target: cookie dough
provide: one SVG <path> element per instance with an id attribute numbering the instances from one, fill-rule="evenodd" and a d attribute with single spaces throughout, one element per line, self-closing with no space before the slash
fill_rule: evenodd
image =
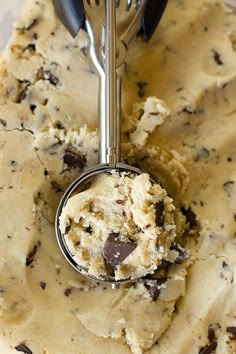
<path id="1" fill-rule="evenodd" d="M 111 173 L 104 173 L 92 180 L 89 188 L 71 197 L 62 211 L 60 218 L 60 228 L 66 243 L 75 261 L 85 269 L 92 276 L 104 280 L 110 277 L 116 280 L 135 279 L 154 272 L 163 258 L 167 257 L 168 251 L 176 235 L 175 230 L 174 212 L 175 208 L 171 199 L 160 185 L 152 182 L 148 174 L 137 175 L 133 173 L 111 171 Z"/>
<path id="2" fill-rule="evenodd" d="M 56 239 L 54 226 L 56 210 L 61 197 L 68 186 L 83 170 L 96 164 L 98 156 L 97 115 L 98 79 L 90 67 L 86 35 L 82 32 L 73 40 L 56 18 L 50 0 L 27 0 L 22 15 L 15 25 L 12 37 L 0 60 L 0 226 L 0 354 L 32 353 L 37 354 L 99 354 L 104 353 L 121 354 L 140 353 L 157 354 L 194 354 L 201 353 L 231 354 L 236 352 L 236 314 L 235 310 L 236 276 L 235 240 L 236 188 L 235 147 L 236 37 L 235 9 L 224 6 L 223 0 L 168 0 L 168 6 L 155 35 L 147 45 L 138 38 L 128 52 L 125 66 L 120 68 L 123 84 L 121 148 L 122 162 L 137 166 L 146 171 L 166 189 L 175 202 L 175 215 L 176 235 L 167 255 L 152 274 L 148 274 L 137 282 L 114 289 L 101 283 L 89 281 L 70 266 L 60 251 Z"/>

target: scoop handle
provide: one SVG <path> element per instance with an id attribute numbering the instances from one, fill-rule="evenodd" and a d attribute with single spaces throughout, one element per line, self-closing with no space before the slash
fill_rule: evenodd
<path id="1" fill-rule="evenodd" d="M 53 4 L 57 15 L 60 20 L 73 37 L 75 37 L 78 33 L 80 29 L 84 27 L 85 19 L 85 14 L 83 0 L 53 0 Z"/>
<path id="2" fill-rule="evenodd" d="M 121 89 L 121 80 L 116 71 L 116 6 L 114 0 L 105 0 L 105 51 L 104 70 L 100 79 L 100 100 L 99 135 L 99 163 L 104 163 L 115 166 L 116 164 L 120 162 L 120 111 Z"/>

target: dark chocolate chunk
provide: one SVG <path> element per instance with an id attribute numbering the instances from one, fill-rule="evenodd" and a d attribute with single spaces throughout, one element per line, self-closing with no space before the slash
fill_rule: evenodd
<path id="1" fill-rule="evenodd" d="M 160 201 L 155 204 L 155 220 L 156 224 L 158 227 L 162 227 L 164 223 L 164 204 L 163 200 Z"/>
<path id="2" fill-rule="evenodd" d="M 63 128 L 64 130 L 64 127 L 62 123 L 63 122 L 57 121 L 55 125 L 56 129 L 62 130 Z"/>
<path id="3" fill-rule="evenodd" d="M 150 296 L 154 302 L 155 301 L 156 301 L 159 296 L 161 292 L 161 285 L 167 281 L 167 278 L 165 277 L 160 279 L 148 281 L 145 278 L 144 282 L 144 286 L 148 289 Z"/>
<path id="4" fill-rule="evenodd" d="M 224 261 L 222 263 L 222 267 L 224 268 L 228 268 L 228 264 Z"/>
<path id="5" fill-rule="evenodd" d="M 49 81 L 52 85 L 57 86 L 59 84 L 59 80 L 58 77 L 57 77 L 49 70 L 45 70 L 44 73 L 44 78 Z"/>
<path id="6" fill-rule="evenodd" d="M 31 52 L 35 52 L 36 51 L 36 47 L 34 43 L 30 43 L 22 50 L 24 51 L 29 50 Z"/>
<path id="7" fill-rule="evenodd" d="M 218 66 L 219 64 L 220 66 L 224 64 L 222 60 L 221 56 L 217 51 L 213 49 L 212 51 L 214 60 Z"/>
<path id="8" fill-rule="evenodd" d="M 170 250 L 173 250 L 177 252 L 178 254 L 177 258 L 175 259 L 174 263 L 179 264 L 180 264 L 185 261 L 188 257 L 188 254 L 185 248 L 184 248 L 178 244 L 174 243 L 172 243 L 170 247 Z"/>
<path id="9" fill-rule="evenodd" d="M 200 349 L 199 354 L 210 354 L 214 353 L 217 347 L 217 343 L 218 342 L 214 341 L 209 344 L 205 346 Z"/>
<path id="10" fill-rule="evenodd" d="M 46 283 L 44 281 L 40 281 L 40 287 L 44 290 L 46 287 Z"/>
<path id="11" fill-rule="evenodd" d="M 72 289 L 70 288 L 66 288 L 64 292 L 64 295 L 68 297 L 69 297 L 72 292 Z"/>
<path id="12" fill-rule="evenodd" d="M 93 230 L 90 224 L 89 226 L 85 228 L 85 231 L 90 234 L 92 234 Z"/>
<path id="13" fill-rule="evenodd" d="M 31 112 L 34 113 L 34 112 L 37 107 L 35 104 L 31 104 L 30 107 Z"/>
<path id="14" fill-rule="evenodd" d="M 232 326 L 229 327 L 228 328 L 227 326 L 226 331 L 232 335 L 230 338 L 231 339 L 236 340 L 236 327 Z"/>
<path id="15" fill-rule="evenodd" d="M 64 154 L 63 159 L 64 163 L 70 168 L 76 168 L 83 169 L 85 166 L 87 161 L 85 155 L 82 154 L 78 151 L 74 151 L 67 149 Z"/>
<path id="16" fill-rule="evenodd" d="M 36 254 L 37 253 L 40 246 L 41 246 L 41 242 L 39 241 L 37 241 L 33 247 L 32 250 L 30 250 L 26 258 L 26 266 L 29 266 L 34 260 L 34 258 Z"/>
<path id="17" fill-rule="evenodd" d="M 160 290 L 160 286 L 156 285 L 154 286 L 149 287 L 149 293 L 153 301 L 156 301 L 160 294 L 161 288 Z"/>
<path id="18" fill-rule="evenodd" d="M 190 207 L 186 209 L 185 207 L 181 207 L 181 210 L 184 215 L 185 215 L 187 222 L 187 224 L 188 222 L 191 229 L 196 227 L 197 226 L 197 222 L 196 215 L 192 210 Z"/>
<path id="19" fill-rule="evenodd" d="M 21 352 L 22 352 L 26 354 L 33 354 L 31 350 L 24 344 L 23 343 L 18 345 L 14 348 L 18 351 Z"/>
<path id="20" fill-rule="evenodd" d="M 108 236 L 107 240 L 105 242 L 103 249 L 103 256 L 107 263 L 113 267 L 115 267 L 122 263 L 124 259 L 125 259 L 133 252 L 137 245 L 134 241 L 125 242 L 120 239 L 120 234 L 118 233 L 110 233 Z"/>
<path id="21" fill-rule="evenodd" d="M 44 170 L 44 176 L 48 176 L 49 174 L 46 168 Z"/>
<path id="22" fill-rule="evenodd" d="M 215 328 L 215 326 L 213 325 L 209 325 L 208 330 L 208 339 L 211 344 L 213 342 L 216 341 Z"/>

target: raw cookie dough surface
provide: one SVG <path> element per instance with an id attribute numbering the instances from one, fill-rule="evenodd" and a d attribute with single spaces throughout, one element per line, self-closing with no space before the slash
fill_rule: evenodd
<path id="1" fill-rule="evenodd" d="M 122 161 L 141 167 L 161 183 L 175 201 L 178 212 L 176 216 L 176 237 L 167 256 L 152 275 L 142 278 L 138 283 L 114 290 L 101 284 L 88 281 L 73 270 L 61 254 L 55 238 L 54 221 L 56 209 L 61 196 L 68 186 L 85 168 L 96 164 L 98 146 L 97 127 L 97 103 L 98 81 L 89 64 L 86 36 L 82 33 L 74 40 L 56 20 L 50 0 L 28 0 L 22 15 L 16 25 L 11 41 L 1 57 L 0 79 L 0 226 L 0 354 L 12 354 L 22 352 L 37 354 L 85 354 L 117 353 L 192 354 L 201 353 L 232 354 L 236 352 L 236 302 L 235 216 L 236 212 L 235 122 L 236 62 L 236 16 L 234 10 L 224 8 L 223 1 L 207 0 L 171 0 L 156 33 L 148 46 L 138 39 L 128 53 L 127 62 L 121 72 L 123 80 L 122 145 Z"/>
<path id="2" fill-rule="evenodd" d="M 110 277 L 116 280 L 135 279 L 154 272 L 163 258 L 167 257 L 170 246 L 176 235 L 175 230 L 174 212 L 175 208 L 171 199 L 160 185 L 152 182 L 147 173 L 138 175 L 132 173 L 111 171 L 111 173 L 101 174 L 91 181 L 87 189 L 71 197 L 63 209 L 60 218 L 60 229 L 66 244 L 75 262 L 81 266 L 91 275 L 102 280 Z"/>

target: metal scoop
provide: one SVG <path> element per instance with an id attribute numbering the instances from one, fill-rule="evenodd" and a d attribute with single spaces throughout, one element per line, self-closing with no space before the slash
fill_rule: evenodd
<path id="1" fill-rule="evenodd" d="M 84 190 L 95 176 L 115 170 L 121 172 L 128 172 L 139 174 L 143 173 L 140 169 L 121 163 L 120 158 L 120 113 L 121 91 L 121 80 L 116 71 L 116 70 L 124 61 L 126 52 L 138 34 L 142 34 L 144 40 L 148 40 L 154 27 L 153 24 L 159 22 L 160 16 L 160 10 L 156 19 L 152 23 L 151 28 L 147 30 L 145 11 L 150 11 L 150 6 L 156 3 L 166 4 L 168 1 L 160 1 L 155 0 L 151 1 L 143 0 L 135 1 L 132 7 L 132 0 L 126 0 L 126 11 L 133 11 L 132 18 L 129 25 L 117 44 L 116 17 L 116 9 L 121 1 L 105 0 L 105 25 L 96 13 L 96 9 L 99 5 L 99 0 L 85 2 L 79 1 L 58 1 L 54 0 L 54 4 L 63 22 L 74 36 L 82 26 L 88 33 L 90 38 L 90 56 L 93 64 L 100 78 L 100 95 L 99 118 L 99 164 L 92 168 L 88 169 L 79 176 L 70 186 L 66 191 L 61 200 L 58 207 L 55 223 L 57 239 L 61 250 L 70 264 L 78 271 L 87 277 L 100 282 L 102 281 L 111 283 L 113 287 L 117 287 L 121 283 L 129 282 L 129 279 L 120 280 L 116 281 L 113 277 L 108 276 L 103 279 L 97 278 L 92 275 L 74 260 L 72 255 L 67 246 L 64 236 L 61 232 L 59 225 L 61 213 L 69 198 L 78 191 Z M 68 16 L 68 10 L 67 5 L 72 10 L 72 21 L 70 22 Z M 63 15 L 63 10 L 67 11 L 66 16 Z M 165 10 L 162 5 L 161 14 Z M 72 7 L 73 3 L 78 5 Z"/>

